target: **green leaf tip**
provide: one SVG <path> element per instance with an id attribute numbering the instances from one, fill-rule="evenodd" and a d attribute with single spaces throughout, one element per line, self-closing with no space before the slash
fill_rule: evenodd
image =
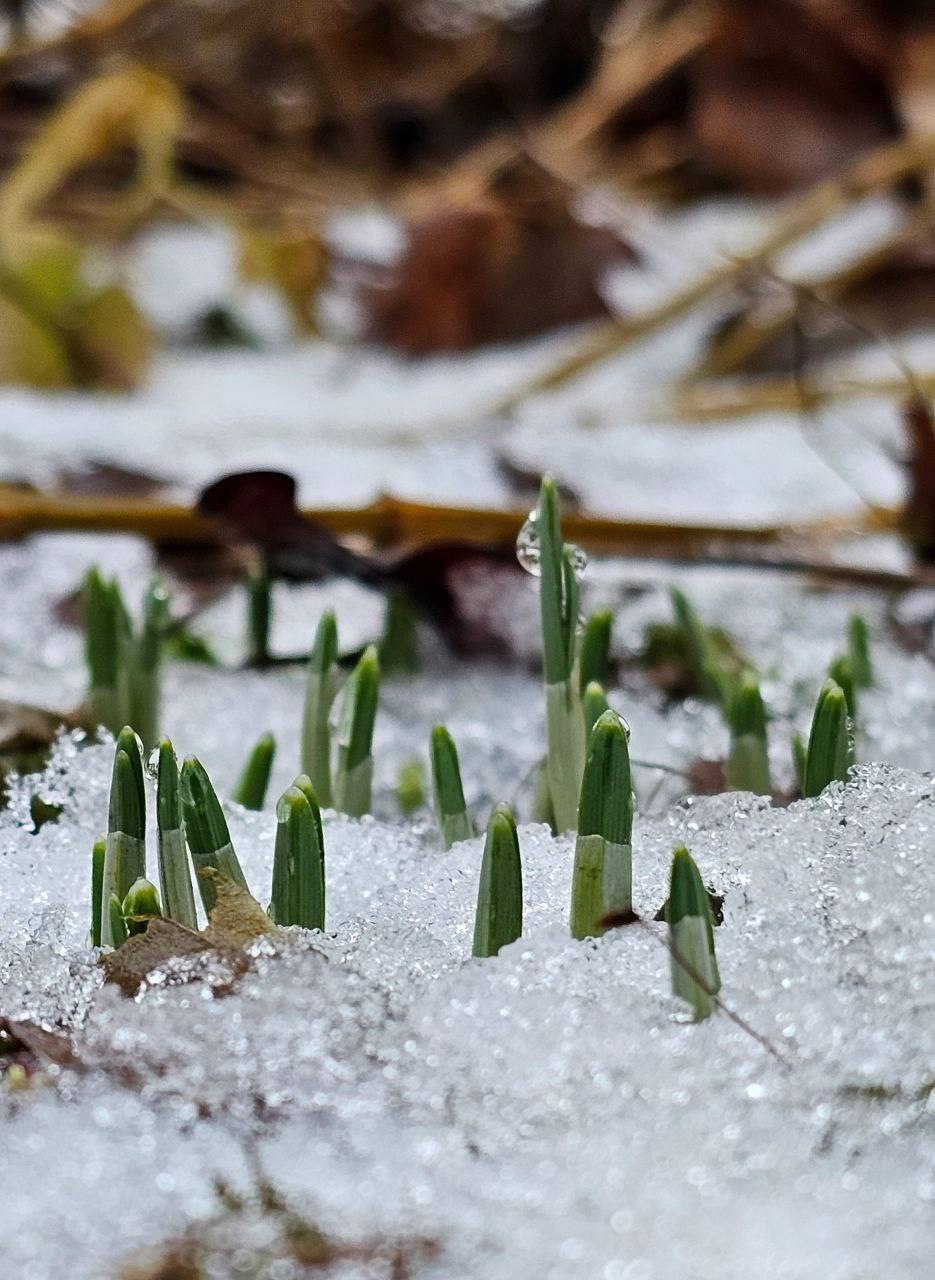
<path id="1" fill-rule="evenodd" d="M 372 741 L 379 697 L 380 669 L 376 646 L 370 645 L 364 652 L 347 683 L 343 692 L 337 731 L 338 757 L 335 787 L 335 807 L 350 816 L 358 817 L 369 811 L 371 799 L 372 759 Z"/>
<path id="2" fill-rule="evenodd" d="M 270 733 L 265 733 L 259 738 L 248 757 L 231 798 L 246 808 L 253 810 L 262 810 L 270 779 L 276 748 L 274 736 Z"/>
<path id="3" fill-rule="evenodd" d="M 332 802 L 330 711 L 337 688 L 338 631 L 334 612 L 329 610 L 324 613 L 318 623 L 307 667 L 302 729 L 301 756 L 303 770 L 311 779 L 321 804 L 329 807 Z"/>
<path id="4" fill-rule="evenodd" d="M 806 798 L 817 797 L 832 781 L 844 781 L 849 767 L 853 762 L 846 695 L 837 683 L 830 679 L 824 684 L 817 698 L 806 753 L 802 792 Z"/>
<path id="5" fill-rule="evenodd" d="M 592 681 L 605 688 L 609 682 L 610 670 L 610 651 L 613 621 L 613 612 L 609 609 L 601 609 L 592 613 L 586 621 L 579 641 L 579 670 L 580 686 L 583 696 Z"/>
<path id="6" fill-rule="evenodd" d="M 857 700 L 856 693 L 857 683 L 853 666 L 849 655 L 838 655 L 830 664 L 828 670 L 828 677 L 840 687 L 845 696 L 848 712 L 852 720 L 857 720 Z"/>
<path id="7" fill-rule="evenodd" d="M 696 1022 L 706 1018 L 713 1011 L 720 982 L 715 953 L 714 931 L 709 897 L 696 864 L 687 849 L 680 845 L 673 852 L 667 913 L 671 959 L 671 978 L 673 994 L 687 1001 L 692 1007 Z"/>
<path id="8" fill-rule="evenodd" d="M 210 879 L 199 874 L 208 867 L 218 871 L 249 892 L 246 880 L 231 842 L 228 825 L 214 788 L 204 767 L 195 757 L 186 757 L 180 775 L 180 789 L 187 840 L 198 877 L 198 884 L 205 910 L 209 915 L 215 904 L 216 894 Z"/>
<path id="9" fill-rule="evenodd" d="M 324 860 L 319 821 L 305 790 L 293 785 L 278 800 L 276 810 L 277 824 L 270 909 L 271 918 L 280 925 L 296 925 L 309 929 L 323 929 L 325 917 L 325 885 Z"/>
<path id="10" fill-rule="evenodd" d="M 401 589 L 394 589 L 387 595 L 383 633 L 379 645 L 379 659 L 384 673 L 411 674 L 418 672 L 421 666 L 416 612 L 408 593 Z"/>
<path id="11" fill-rule="evenodd" d="M 523 902 L 521 857 L 515 820 L 508 806 L 499 803 L 491 814 L 488 823 L 480 876 L 473 944 L 473 956 L 486 958 L 497 955 L 501 948 L 518 939 L 522 933 Z"/>
<path id="12" fill-rule="evenodd" d="M 401 813 L 405 816 L 413 814 L 425 804 L 425 790 L 424 771 L 422 761 L 416 757 L 403 763 L 401 767 L 397 787 L 397 797 Z"/>
<path id="13" fill-rule="evenodd" d="M 731 733 L 730 750 L 727 765 L 727 785 L 730 790 L 750 792 L 761 795 L 769 795 L 772 791 L 768 756 L 767 715 L 756 676 L 747 670 L 740 677 L 732 690 L 727 709 L 727 718 Z"/>
<path id="14" fill-rule="evenodd" d="M 158 894 L 154 884 L 141 877 L 134 882 L 123 901 L 121 909 L 129 934 L 134 935 L 144 931 L 149 919 L 162 916 L 162 912 Z"/>
<path id="15" fill-rule="evenodd" d="M 606 694 L 603 686 L 593 679 L 584 690 L 582 701 L 582 709 L 584 721 L 586 742 L 589 741 L 595 725 L 600 718 L 609 708 Z"/>
<path id="16" fill-rule="evenodd" d="M 868 625 L 864 617 L 857 612 L 850 616 L 848 623 L 848 655 L 850 659 L 855 683 L 861 688 L 869 688 L 874 681 Z"/>
<path id="17" fill-rule="evenodd" d="M 129 752 L 118 745 L 115 755 L 110 793 L 109 812 L 109 832 L 120 832 L 139 840 L 145 839 L 145 796 L 140 755 L 134 739 Z"/>
<path id="18" fill-rule="evenodd" d="M 474 825 L 468 813 L 464 797 L 458 753 L 453 739 L 445 726 L 436 724 L 430 735 L 430 757 L 435 811 L 443 848 L 447 849 L 459 841 L 472 838 L 475 834 Z"/>
<path id="19" fill-rule="evenodd" d="M 621 717 L 609 708 L 600 717 L 595 725 L 589 740 L 579 806 L 578 831 L 580 835 L 599 835 L 613 844 L 630 844 L 632 837 L 633 809 L 632 784 L 627 735 Z"/>

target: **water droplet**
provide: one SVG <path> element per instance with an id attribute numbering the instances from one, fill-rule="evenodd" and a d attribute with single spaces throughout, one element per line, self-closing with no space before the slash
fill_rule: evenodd
<path id="1" fill-rule="evenodd" d="M 541 576 L 541 556 L 538 526 L 538 511 L 534 509 L 530 512 L 517 537 L 516 546 L 517 559 L 524 570 L 535 577 Z M 565 547 L 571 553 L 572 565 L 576 578 L 581 578 L 588 564 L 588 557 L 586 552 L 576 545 L 566 542 Z"/>

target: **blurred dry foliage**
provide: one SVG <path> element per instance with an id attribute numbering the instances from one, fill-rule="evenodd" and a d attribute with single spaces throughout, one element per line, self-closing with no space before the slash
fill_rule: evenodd
<path id="1" fill-rule="evenodd" d="M 6 4 L 15 33 L 0 61 L 0 257 L 0 302 L 12 337 L 0 345 L 0 376 L 51 385 L 132 386 L 144 370 L 151 340 L 125 293 L 95 301 L 91 321 L 71 304 L 39 307 L 19 273 L 34 261 L 39 233 L 69 236 L 68 248 L 100 238 L 125 239 L 151 218 L 220 216 L 241 234 L 243 275 L 278 288 L 299 333 L 315 330 L 314 298 L 329 268 L 318 227 L 328 211 L 375 198 L 410 220 L 409 249 L 393 274 L 366 294 L 370 336 L 412 354 L 516 338 L 604 312 L 597 278 L 627 247 L 612 230 L 580 222 L 574 196 L 587 183 L 683 202 L 711 192 L 795 194 L 883 144 L 934 129 L 935 18 L 921 0 L 466 0 L 103 0 L 52 37 L 36 34 L 54 4 Z M 829 284 L 837 299 L 876 322 L 886 292 L 886 322 L 910 324 L 933 302 L 931 166 L 920 165 L 900 187 L 908 209 L 907 230 L 882 254 Z M 728 373 L 782 351 L 789 316 L 765 330 L 758 320 L 718 334 L 707 373 Z M 136 335 L 125 358 L 111 352 L 118 322 Z M 758 303 L 754 296 L 738 300 L 744 322 Z"/>

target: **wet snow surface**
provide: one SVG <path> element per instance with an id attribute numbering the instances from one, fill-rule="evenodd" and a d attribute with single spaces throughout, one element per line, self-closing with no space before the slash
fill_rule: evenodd
<path id="1" fill-rule="evenodd" d="M 492 799 L 509 798 L 528 814 L 529 778 L 543 736 L 540 682 L 520 670 L 454 666 L 436 653 L 424 675 L 387 681 L 377 728 L 377 821 L 326 816 L 328 931 L 256 944 L 253 969 L 222 999 L 209 978 L 179 986 L 163 974 L 135 1002 L 104 986 L 87 943 L 89 850 L 105 825 L 112 749 L 63 738 L 44 776 L 19 780 L 0 822 L 2 1012 L 72 1029 L 84 1069 L 53 1074 L 47 1085 L 0 1097 L 8 1175 L 0 1218 L 10 1272 L 28 1278 L 118 1276 L 138 1250 L 222 1213 L 213 1185 L 220 1176 L 249 1194 L 260 1168 L 295 1209 L 344 1241 L 429 1238 L 439 1247 L 414 1273 L 440 1280 L 565 1278 L 919 1280 L 935 1244 L 935 1011 L 933 1007 L 935 790 L 924 771 L 935 754 L 933 666 L 890 645 L 873 598 L 808 590 L 787 579 L 708 570 L 678 576 L 705 616 L 732 629 L 764 674 L 777 776 L 787 782 L 790 727 L 805 728 L 819 675 L 841 644 L 847 612 L 858 604 L 872 619 L 880 684 L 861 701 L 860 757 L 892 762 L 861 767 L 850 784 L 784 810 L 741 794 L 666 805 L 684 781 L 641 768 L 634 862 L 636 908 L 650 922 L 664 899 L 671 847 L 686 842 L 726 908 L 716 936 L 725 1002 L 751 1032 L 722 1013 L 695 1027 L 671 997 L 662 925 L 630 926 L 595 942 L 572 942 L 566 927 L 573 847 L 537 825 L 521 827 L 526 907 L 524 938 L 489 962 L 469 959 L 481 840 L 440 853 L 428 814 L 402 824 L 391 793 L 401 762 L 424 751 L 429 725 L 444 716 L 460 745 L 468 797 L 481 818 Z M 19 618 L 3 622 L 0 692 L 14 697 L 51 689 L 63 704 L 74 698 L 79 639 L 50 620 L 49 605 L 97 558 L 138 586 L 149 566 L 142 543 L 52 536 L 1 552 L 0 581 Z M 180 752 L 198 751 L 222 789 L 232 783 L 251 741 L 269 727 L 280 741 L 273 792 L 295 773 L 302 673 L 290 668 L 264 675 L 173 665 L 167 671 L 165 720 Z M 684 766 L 695 754 L 723 755 L 727 737 L 714 709 L 693 702 L 669 710 L 641 677 L 628 677 L 613 698 L 630 721 L 635 758 Z M 617 647 L 635 649 L 646 622 L 668 616 L 660 569 L 593 561 L 586 579 L 589 601 L 618 605 Z M 206 1275 L 302 1276 L 294 1263 L 250 1261 L 266 1247 L 256 1221 L 234 1217 L 221 1230 L 236 1255 L 218 1256 Z M 269 898 L 274 818 L 230 808 L 232 836 L 254 893 Z M 322 588 L 278 596 L 278 647 L 299 647 L 325 602 Z M 357 645 L 379 630 L 381 603 L 349 586 L 334 594 L 346 643 Z M 235 596 L 204 621 L 208 637 L 236 658 L 243 603 Z M 61 818 L 33 835 L 28 799 L 34 792 L 65 806 Z M 533 580 L 510 618 L 536 648 Z M 387 1263 L 347 1262 L 334 1275 L 388 1276 Z"/>

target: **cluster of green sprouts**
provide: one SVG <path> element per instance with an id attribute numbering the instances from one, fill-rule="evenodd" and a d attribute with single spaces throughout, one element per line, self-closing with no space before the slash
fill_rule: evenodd
<path id="1" fill-rule="evenodd" d="M 92 712 L 108 728 L 122 717 L 145 732 L 122 727 L 117 736 L 106 839 L 93 846 L 91 941 L 116 948 L 154 916 L 164 915 L 191 929 L 198 927 L 191 868 L 206 916 L 215 908 L 218 875 L 248 890 L 221 803 L 202 764 L 191 756 L 179 768 L 170 742 L 159 743 L 156 788 L 158 889 L 146 877 L 146 791 L 142 751 L 154 738 L 158 715 L 159 638 L 165 615 L 165 595 L 153 584 L 145 596 L 141 634 L 134 636 L 118 589 L 93 570 L 85 585 Z M 580 626 L 576 554 L 562 539 L 558 490 L 546 477 L 536 511 L 547 741 L 536 806 L 556 832 L 575 836 L 569 926 L 575 939 L 599 937 L 609 926 L 632 919 L 634 805 L 628 727 L 608 702 L 613 614 L 601 609 Z M 278 800 L 269 915 L 277 924 L 324 930 L 326 914 L 325 847 L 320 805 L 357 818 L 371 810 L 373 737 L 379 698 L 381 660 L 399 672 L 414 670 L 417 632 L 409 604 L 391 598 L 383 643 L 366 648 L 342 686 L 337 625 L 332 612 L 321 617 L 306 670 L 299 774 Z M 684 594 L 673 589 L 674 634 L 696 689 L 721 706 L 731 736 L 726 778 L 729 788 L 771 795 L 767 712 L 756 673 L 698 615 Z M 866 625 L 857 615 L 849 622 L 847 651 L 833 662 L 817 700 L 808 742 L 795 738 L 793 748 L 800 791 L 814 797 L 852 765 L 856 690 L 873 681 Z M 666 909 L 673 993 L 689 1003 L 696 1019 L 706 1018 L 717 1005 L 719 981 L 709 894 L 688 850 L 674 850 Z M 516 821 L 508 805 L 497 804 L 487 820 L 475 918 L 473 956 L 490 957 L 522 936 L 523 875 Z M 434 727 L 429 744 L 431 786 L 440 844 L 445 850 L 478 834 L 465 800 L 457 748 L 445 725 Z M 251 751 L 231 797 L 245 808 L 263 809 L 275 754 L 274 738 L 266 733 Z M 248 586 L 251 657 L 264 662 L 269 654 L 270 587 L 262 564 Z M 412 813 L 424 800 L 422 763 L 416 759 L 403 765 L 398 792 L 401 810 Z"/>

